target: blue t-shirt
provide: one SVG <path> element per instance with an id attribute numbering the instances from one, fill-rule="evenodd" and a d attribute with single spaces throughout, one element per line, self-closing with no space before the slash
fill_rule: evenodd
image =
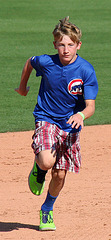
<path id="1" fill-rule="evenodd" d="M 66 123 L 70 116 L 78 112 L 78 111 L 82 111 L 85 107 L 85 100 L 90 99 L 95 99 L 98 91 L 98 85 L 96 75 L 93 66 L 88 62 L 82 58 L 78 54 L 76 60 L 72 63 L 65 66 L 62 65 L 59 59 L 59 55 L 57 54 L 55 55 L 47 55 L 35 56 L 31 58 L 31 63 L 32 67 L 36 70 L 36 76 L 41 76 L 41 83 L 40 87 L 36 106 L 33 113 L 35 118 L 35 122 L 40 121 L 46 121 L 57 125 L 61 129 L 67 132 L 75 132 L 80 131 L 81 127 L 78 129 L 73 128 L 68 124 Z"/>

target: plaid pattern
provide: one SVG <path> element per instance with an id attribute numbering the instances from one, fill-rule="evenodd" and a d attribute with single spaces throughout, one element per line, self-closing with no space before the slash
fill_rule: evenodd
<path id="1" fill-rule="evenodd" d="M 54 168 L 68 170 L 68 171 L 78 173 L 80 168 L 81 162 L 80 145 L 80 141 L 79 132 L 75 133 L 69 133 L 64 131 L 60 129 L 54 124 L 49 123 L 44 121 L 41 121 L 36 123 L 34 135 L 32 137 L 33 140 L 32 147 L 36 155 L 41 151 L 43 150 L 50 149 L 56 150 L 56 161 L 54 165 Z"/>

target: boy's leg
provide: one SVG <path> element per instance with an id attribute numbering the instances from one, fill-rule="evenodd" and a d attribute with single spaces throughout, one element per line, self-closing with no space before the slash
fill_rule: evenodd
<path id="1" fill-rule="evenodd" d="M 60 192 L 64 185 L 66 175 L 66 171 L 65 170 L 61 170 L 53 169 L 52 172 L 52 178 L 50 182 L 49 187 L 48 193 L 45 201 L 41 208 L 40 215 L 40 224 L 39 229 L 43 231 L 44 230 L 54 230 L 56 229 L 55 225 L 53 221 L 53 207 L 54 203 L 56 200 Z"/>
<path id="2" fill-rule="evenodd" d="M 67 172 L 66 170 L 57 169 L 53 168 L 55 169 L 52 169 L 52 176 L 49 186 L 49 191 L 51 195 L 56 197 L 57 195 L 58 197 L 59 193 L 62 189 L 64 185 L 65 181 L 65 179 Z"/>
<path id="3" fill-rule="evenodd" d="M 55 154 L 56 153 L 51 151 L 53 150 L 43 150 L 45 151 L 41 151 L 35 158 L 34 165 L 29 175 L 29 180 L 28 178 L 29 182 L 28 180 L 29 184 L 29 187 L 32 193 L 36 195 L 41 195 L 44 189 L 45 183 L 45 176 L 47 172 L 48 169 L 52 168 L 52 167 L 54 164 L 56 160 Z"/>
<path id="4" fill-rule="evenodd" d="M 55 128 L 55 125 L 44 121 L 40 121 L 36 123 L 36 124 L 34 133 L 32 137 L 33 140 L 32 147 L 34 151 L 36 158 L 35 163 L 34 161 L 34 166 L 29 176 L 29 187 L 32 192 L 37 195 L 40 195 L 43 191 L 45 181 L 45 175 L 48 169 L 52 168 L 56 160 L 56 144 L 57 140 Z"/>
<path id="5" fill-rule="evenodd" d="M 55 149 L 54 152 L 51 148 L 50 150 L 46 149 L 48 150 L 44 150 L 39 153 L 36 157 L 36 162 L 40 168 L 40 169 L 45 170 L 51 169 L 53 166 L 56 160 L 56 153 Z"/>

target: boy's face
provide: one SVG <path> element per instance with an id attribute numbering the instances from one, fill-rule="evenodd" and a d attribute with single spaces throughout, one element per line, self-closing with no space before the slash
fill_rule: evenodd
<path id="1" fill-rule="evenodd" d="M 54 44 L 55 49 L 59 50 L 58 51 L 59 56 L 60 60 L 63 65 L 67 65 L 73 63 L 76 59 L 77 57 L 76 52 L 77 54 L 77 50 L 79 50 L 81 46 L 82 42 L 79 42 L 78 45 L 75 41 L 75 43 L 71 40 L 69 36 L 65 35 L 64 35 L 62 39 L 62 40 L 59 41 L 59 39 L 57 42 L 53 42 Z"/>

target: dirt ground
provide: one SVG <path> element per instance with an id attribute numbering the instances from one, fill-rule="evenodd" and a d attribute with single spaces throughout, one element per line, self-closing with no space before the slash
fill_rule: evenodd
<path id="1" fill-rule="evenodd" d="M 46 177 L 46 183 L 44 191 L 42 195 L 38 197 L 32 194 L 29 189 L 27 179 L 31 168 L 32 168 L 34 156 L 33 152 L 30 146 L 32 141 L 31 136 L 32 138 L 33 131 L 12 133 L 0 133 L 0 167 L 1 171 L 0 178 L 0 187 L 1 191 L 0 196 L 0 240 L 13 240 L 17 239 L 30 240 L 88 240 L 111 240 L 111 125 L 105 125 L 103 126 L 98 126 L 84 127 L 81 133 L 81 144 L 82 164 L 81 169 L 79 174 L 68 173 L 64 187 L 54 206 L 54 221 L 57 229 L 53 232 L 42 232 L 38 231 L 39 221 L 39 213 L 40 207 L 44 200 L 50 179 L 50 170 Z"/>

